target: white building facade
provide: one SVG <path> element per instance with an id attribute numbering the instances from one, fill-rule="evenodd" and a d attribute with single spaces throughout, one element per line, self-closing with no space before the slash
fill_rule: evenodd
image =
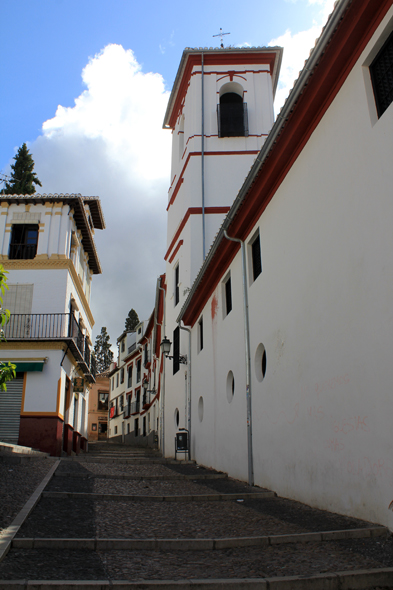
<path id="1" fill-rule="evenodd" d="M 393 151 L 393 99 L 392 76 L 393 10 L 391 1 L 342 0 L 334 10 L 244 183 L 238 183 L 234 201 L 190 289 L 175 320 L 191 330 L 190 430 L 192 459 L 313 506 L 374 521 L 392 527 L 393 452 L 390 419 L 392 403 L 390 351 L 392 347 L 393 317 L 390 306 L 393 293 L 391 220 L 393 216 L 391 158 Z M 167 440 L 173 439 L 176 428 L 166 420 Z M 180 394 L 173 388 L 174 403 L 180 403 Z M 168 443 L 165 455 L 174 456 Z"/>
<path id="2" fill-rule="evenodd" d="M 0 235 L 1 249 L 0 262 L 8 273 L 8 290 L 4 295 L 4 307 L 11 311 L 10 321 L 5 329 L 6 342 L 1 343 L 0 360 L 16 363 L 17 379 L 8 383 L 7 392 L 0 393 L 0 439 L 36 448 L 57 455 L 79 451 L 86 448 L 87 435 L 87 406 L 90 384 L 94 382 L 95 368 L 91 353 L 91 332 L 94 322 L 90 307 L 91 284 L 93 275 L 100 273 L 101 269 L 94 242 L 94 231 L 105 227 L 99 198 L 76 195 L 36 195 L 23 196 L 1 195 Z"/>
<path id="3" fill-rule="evenodd" d="M 274 122 L 273 103 L 282 56 L 282 48 L 264 47 L 247 49 L 186 49 L 183 54 L 164 120 L 164 128 L 171 128 L 173 136 L 171 182 L 168 198 L 166 269 L 166 335 L 172 342 L 172 363 L 166 362 L 165 388 L 168 393 L 165 404 L 165 452 L 171 455 L 175 452 L 175 431 L 179 428 L 190 428 L 189 402 L 190 388 L 190 373 L 186 358 L 189 354 L 189 333 L 178 326 L 177 317 L 189 291 L 238 190 L 266 139 Z"/>
<path id="4" fill-rule="evenodd" d="M 162 332 L 164 291 L 164 275 L 157 279 L 156 300 L 155 308 L 148 321 L 143 321 L 139 323 L 134 332 L 124 332 L 118 339 L 118 356 L 117 363 L 113 363 L 109 375 L 110 384 L 108 437 L 111 442 L 143 447 L 156 448 L 161 447 L 159 436 L 161 431 L 162 413 L 162 380 L 163 362 L 160 346 Z"/>

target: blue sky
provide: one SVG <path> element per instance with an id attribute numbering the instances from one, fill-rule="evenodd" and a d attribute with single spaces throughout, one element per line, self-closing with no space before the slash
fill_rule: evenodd
<path id="1" fill-rule="evenodd" d="M 166 104 L 184 47 L 219 46 L 219 38 L 212 37 L 221 30 L 232 33 L 224 38 L 225 45 L 257 45 L 280 44 L 284 46 L 284 58 L 276 104 L 279 109 L 332 8 L 333 0 L 246 0 L 229 3 L 222 0 L 201 0 L 197 3 L 178 1 L 77 0 L 1 0 L 0 73 L 3 91 L 0 95 L 0 172 L 10 174 L 9 166 L 18 147 L 26 141 L 36 163 L 35 170 L 43 185 L 39 192 L 78 192 L 101 197 L 108 230 L 95 234 L 104 273 L 93 282 L 92 308 L 97 322 L 95 334 L 106 324 L 113 342 L 121 332 L 129 309 L 133 306 L 141 318 L 148 318 L 154 303 L 154 286 L 157 275 L 164 272 L 165 229 L 166 225 L 165 211 L 169 178 L 170 134 L 160 129 Z M 139 248 L 146 238 L 147 225 L 156 235 L 149 248 Z M 143 145 L 143 137 L 149 129 L 151 145 Z"/>

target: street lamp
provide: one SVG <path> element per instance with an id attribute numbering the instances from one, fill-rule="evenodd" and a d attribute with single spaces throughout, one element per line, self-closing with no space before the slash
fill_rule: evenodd
<path id="1" fill-rule="evenodd" d="M 149 387 L 149 383 L 147 377 L 145 377 L 142 383 L 142 387 L 143 387 L 145 393 L 155 393 L 155 389 L 153 386 L 153 389 L 149 390 L 148 387 Z"/>
<path id="2" fill-rule="evenodd" d="M 172 344 L 169 339 L 165 336 L 160 345 L 162 352 L 166 358 L 171 359 L 171 360 L 175 358 L 174 356 L 169 356 L 170 349 Z M 180 355 L 180 353 L 177 357 L 178 362 L 181 364 L 187 364 L 187 355 Z"/>

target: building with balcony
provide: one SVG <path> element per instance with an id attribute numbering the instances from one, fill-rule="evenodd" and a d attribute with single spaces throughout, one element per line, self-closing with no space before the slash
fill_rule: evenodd
<path id="1" fill-rule="evenodd" d="M 118 363 L 113 366 L 109 374 L 110 382 L 110 400 L 108 438 L 113 442 L 122 442 L 129 445 L 153 447 L 157 447 L 162 417 L 162 375 L 163 365 L 160 346 L 161 338 L 163 333 L 164 299 L 165 282 L 163 275 L 157 279 L 155 308 L 148 321 L 141 322 L 136 328 L 135 332 L 124 332 L 118 339 Z"/>
<path id="2" fill-rule="evenodd" d="M 106 440 L 107 438 L 108 415 L 109 401 L 109 390 L 110 384 L 108 375 L 109 371 L 95 375 L 95 383 L 93 384 L 89 393 L 88 412 L 88 441 Z"/>
<path id="3" fill-rule="evenodd" d="M 16 363 L 17 378 L 8 384 L 7 392 L 0 393 L 0 440 L 33 447 L 58 456 L 64 452 L 69 454 L 85 448 L 87 439 L 87 406 L 89 390 L 95 379 L 95 362 L 91 354 L 92 346 L 91 333 L 94 322 L 90 307 L 92 275 L 102 273 L 94 241 L 94 231 L 105 227 L 100 201 L 97 197 L 84 197 L 80 195 L 0 195 L 0 262 L 8 273 L 8 289 L 4 295 L 4 307 L 11 311 L 11 319 L 4 329 L 6 341 L 0 344 L 0 360 Z"/>

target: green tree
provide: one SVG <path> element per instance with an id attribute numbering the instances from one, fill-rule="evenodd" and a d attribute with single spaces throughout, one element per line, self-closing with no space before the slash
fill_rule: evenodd
<path id="1" fill-rule="evenodd" d="M 101 327 L 101 333 L 97 335 L 94 347 L 94 353 L 96 360 L 97 373 L 101 373 L 107 370 L 113 360 L 113 353 L 111 350 L 110 338 L 107 332 L 106 327 Z"/>
<path id="2" fill-rule="evenodd" d="M 42 186 L 41 182 L 33 171 L 34 167 L 34 162 L 25 142 L 14 157 L 15 163 L 10 166 L 12 170 L 10 183 L 6 183 L 5 188 L 0 192 L 3 194 L 17 194 L 21 195 L 34 194 L 36 190 L 34 185 Z"/>
<path id="3" fill-rule="evenodd" d="M 5 289 L 8 289 L 6 282 L 7 274 L 2 265 L 0 265 L 0 334 L 0 340 L 5 341 L 4 333 L 3 329 L 5 325 L 9 320 L 10 316 L 10 312 L 2 307 L 3 301 L 3 297 Z M 7 391 L 6 382 L 16 377 L 15 369 L 16 371 L 16 366 L 8 361 L 8 364 L 0 361 L 0 390 Z"/>
<path id="4" fill-rule="evenodd" d="M 136 327 L 139 323 L 140 321 L 138 315 L 134 309 L 131 309 L 129 312 L 127 317 L 125 321 L 125 330 L 130 331 L 134 331 Z"/>

